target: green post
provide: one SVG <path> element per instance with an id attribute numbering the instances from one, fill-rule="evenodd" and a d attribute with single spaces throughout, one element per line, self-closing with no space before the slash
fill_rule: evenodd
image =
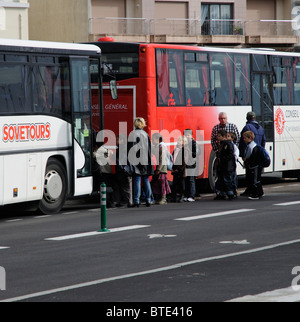
<path id="1" fill-rule="evenodd" d="M 99 232 L 108 232 L 110 231 L 107 229 L 107 219 L 106 204 L 107 206 L 106 198 L 107 194 L 106 189 L 106 185 L 107 184 L 103 183 L 101 185 L 101 192 L 100 196 L 101 204 L 101 230 L 100 228 Z"/>

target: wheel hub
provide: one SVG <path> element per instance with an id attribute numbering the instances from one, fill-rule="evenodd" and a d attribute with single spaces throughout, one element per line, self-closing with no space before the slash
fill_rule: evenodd
<path id="1" fill-rule="evenodd" d="M 47 173 L 45 178 L 44 193 L 45 198 L 48 202 L 52 203 L 58 200 L 61 195 L 63 188 L 63 184 L 62 180 L 60 176 L 56 171 L 53 170 L 48 173 Z"/>

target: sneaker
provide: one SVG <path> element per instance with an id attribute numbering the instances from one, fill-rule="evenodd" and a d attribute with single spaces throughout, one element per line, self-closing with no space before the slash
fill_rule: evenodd
<path id="1" fill-rule="evenodd" d="M 160 205 L 166 205 L 167 203 L 166 196 L 164 196 L 161 198 L 162 199 L 158 201 L 157 204 Z"/>
<path id="2" fill-rule="evenodd" d="M 188 198 L 184 197 L 186 198 L 183 198 L 183 201 L 186 202 L 188 201 Z"/>
<path id="3" fill-rule="evenodd" d="M 190 198 L 187 199 L 188 202 L 195 202 L 195 200 L 194 199 L 190 197 Z"/>
<path id="4" fill-rule="evenodd" d="M 257 196 L 249 196 L 248 199 L 251 200 L 259 200 L 261 199 Z"/>

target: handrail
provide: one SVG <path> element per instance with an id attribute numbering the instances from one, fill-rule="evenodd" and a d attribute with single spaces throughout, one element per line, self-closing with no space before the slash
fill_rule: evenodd
<path id="1" fill-rule="evenodd" d="M 292 26 L 295 20 L 250 20 L 246 21 L 238 19 L 213 19 L 202 21 L 201 19 L 161 18 L 157 19 L 137 18 L 108 17 L 104 18 L 99 17 L 89 18 L 90 29 L 92 34 L 129 35 L 159 35 L 164 34 L 186 36 L 215 35 L 232 35 L 251 36 L 255 35 L 282 36 L 296 36 Z"/>

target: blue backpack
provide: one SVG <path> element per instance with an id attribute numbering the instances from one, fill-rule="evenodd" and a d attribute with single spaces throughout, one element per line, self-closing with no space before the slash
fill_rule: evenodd
<path id="1" fill-rule="evenodd" d="M 271 164 L 271 159 L 269 155 L 269 154 L 265 148 L 259 145 L 257 145 L 258 163 L 258 165 L 264 168 L 268 168 Z"/>

